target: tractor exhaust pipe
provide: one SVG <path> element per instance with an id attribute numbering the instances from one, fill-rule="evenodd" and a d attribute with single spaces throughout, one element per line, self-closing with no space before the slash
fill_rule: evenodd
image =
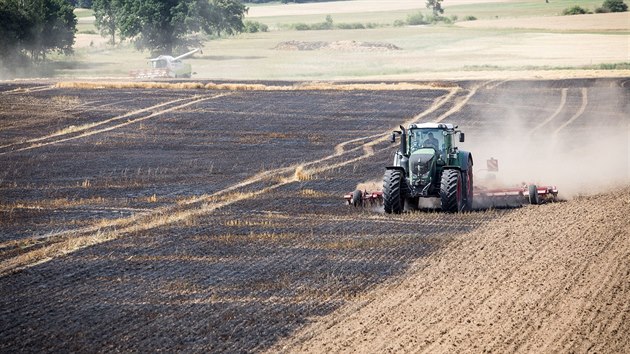
<path id="1" fill-rule="evenodd" d="M 405 128 L 401 125 L 400 124 L 401 134 L 400 147 L 400 151 L 403 156 L 407 156 L 408 155 L 407 148 L 407 132 Z"/>

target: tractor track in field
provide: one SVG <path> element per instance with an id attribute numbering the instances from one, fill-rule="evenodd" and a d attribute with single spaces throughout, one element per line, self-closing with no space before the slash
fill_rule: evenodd
<path id="1" fill-rule="evenodd" d="M 373 156 L 378 151 L 389 150 L 389 146 L 373 147 L 388 140 L 388 132 L 344 142 L 335 146 L 333 154 L 295 166 L 286 167 L 262 172 L 241 182 L 207 196 L 195 197 L 182 202 L 178 205 L 159 208 L 151 212 L 120 219 L 115 219 L 104 225 L 91 226 L 76 230 L 70 230 L 25 240 L 11 241 L 0 243 L 0 274 L 6 274 L 90 246 L 117 238 L 122 235 L 161 227 L 200 215 L 211 213 L 226 206 L 267 193 L 288 184 L 298 182 L 304 178 L 352 164 Z M 66 141 L 104 132 L 179 109 L 205 100 L 219 98 L 226 94 L 218 94 L 200 98 L 194 98 L 188 102 L 152 113 L 145 116 L 109 127 L 92 130 L 73 136 L 14 150 L 19 151 Z M 418 121 L 431 114 L 453 100 L 459 89 L 450 89 L 448 94 L 441 97 L 423 112 L 411 118 L 405 125 Z M 455 102 L 451 108 L 436 119 L 440 121 L 461 109 L 476 92 L 474 87 L 468 94 Z M 100 125 L 121 119 L 129 116 L 183 101 L 179 99 L 105 120 L 96 125 Z M 264 187 L 252 192 L 247 190 L 239 190 L 258 183 L 265 183 Z M 16 248 L 26 242 L 31 242 L 32 251 L 24 252 Z M 346 150 L 345 145 L 358 142 L 364 142 L 356 147 Z M 227 201 L 217 201 L 217 198 L 233 193 Z M 151 220 L 166 214 L 170 215 L 158 222 Z M 43 137 L 30 142 L 45 140 L 49 137 Z M 368 142 L 364 141 L 373 137 L 381 137 Z M 332 158 L 340 161 L 331 163 Z"/>
<path id="2" fill-rule="evenodd" d="M 0 155 L 34 149 L 82 138 L 106 132 L 133 124 L 202 102 L 211 99 L 219 98 L 227 95 L 227 93 L 201 96 L 195 96 L 187 98 L 182 98 L 158 104 L 150 107 L 144 108 L 111 118 L 77 127 L 71 127 L 60 132 L 28 140 L 24 142 L 16 143 L 0 146 Z M 125 119 L 124 123 L 114 123 Z"/>
<path id="3" fill-rule="evenodd" d="M 19 125 L 26 115 L 0 110 L 9 123 L 0 131 L 14 149 L 49 141 L 53 147 L 0 154 L 0 162 L 8 168 L 0 174 L 0 282 L 1 352 L 66 350 L 230 352 L 500 352 L 569 351 L 623 352 L 628 348 L 630 288 L 628 219 L 630 195 L 629 187 L 564 202 L 516 209 L 484 210 L 460 214 L 429 212 L 387 215 L 375 208 L 357 209 L 343 205 L 342 195 L 361 182 L 378 180 L 395 147 L 387 141 L 396 125 L 443 120 L 459 125 L 474 142 L 481 131 L 500 132 L 496 124 L 517 116 L 526 122 L 516 133 L 544 138 L 562 126 L 560 137 L 579 137 L 597 124 L 627 128 L 627 92 L 619 81 L 489 81 L 373 93 L 368 89 L 333 91 L 214 91 L 196 105 L 199 90 L 180 91 L 174 101 L 172 91 L 122 88 L 84 91 L 72 88 L 30 94 L 41 108 L 48 98 L 76 103 L 54 126 L 58 132 L 77 120 L 85 130 L 58 136 L 40 136 L 46 115 Z M 190 102 L 192 109 L 175 109 L 152 119 L 130 122 L 121 118 L 90 129 L 90 121 L 97 123 L 173 101 L 156 109 L 161 112 Z M 1 103 L 27 109 L 21 96 L 9 95 Z M 213 101 L 209 98 L 221 92 L 230 94 Z M 74 136 L 95 131 L 79 140 Z M 139 98 L 128 107 L 129 97 Z"/>
<path id="4" fill-rule="evenodd" d="M 556 137 L 560 131 L 561 131 L 570 124 L 574 122 L 576 119 L 580 118 L 586 109 L 586 108 L 588 104 L 588 89 L 586 88 L 582 88 L 581 91 L 581 98 L 582 98 L 580 107 L 579 108 L 576 113 L 572 116 L 565 122 L 561 124 L 558 128 L 553 131 L 553 136 Z"/>
<path id="5" fill-rule="evenodd" d="M 379 151 L 389 150 L 389 146 L 383 146 L 375 150 L 374 146 L 386 142 L 389 135 L 386 131 L 379 138 L 359 145 L 348 150 L 342 148 L 349 143 L 361 142 L 372 137 L 351 140 L 337 145 L 333 154 L 295 166 L 266 171 L 208 196 L 196 197 L 183 202 L 178 206 L 169 206 L 147 213 L 110 221 L 108 225 L 91 226 L 77 230 L 69 230 L 30 239 L 0 243 L 0 274 L 6 274 L 80 249 L 117 238 L 125 234 L 147 230 L 167 225 L 200 215 L 211 213 L 222 207 L 267 193 L 288 184 L 301 181 L 301 175 L 309 176 L 340 168 L 363 160 L 372 156 Z M 225 93 L 195 100 L 117 125 L 46 143 L 40 143 L 35 147 L 66 141 L 107 131 L 143 120 L 209 99 L 223 97 Z M 406 125 L 417 122 L 435 112 L 448 103 L 453 101 L 460 89 L 450 89 L 448 94 L 441 97 L 427 109 L 403 124 Z M 474 86 L 466 95 L 455 101 L 452 107 L 437 117 L 435 121 L 440 121 L 461 110 L 476 92 L 478 86 Z M 238 190 L 260 182 L 278 180 L 282 180 L 252 192 Z M 28 252 L 19 251 L 15 248 L 29 241 L 33 250 Z M 229 193 L 236 193 L 228 201 L 218 202 L 213 200 Z M 169 217 L 157 223 L 149 220 L 168 213 Z M 127 114 L 109 119 L 98 124 L 120 119 Z M 182 100 L 176 100 L 158 105 L 160 107 Z M 212 203 L 214 205 L 199 207 L 204 203 Z M 342 161 L 331 163 L 330 159 L 339 159 Z M 149 111 L 151 107 L 139 111 L 144 112 Z M 15 151 L 25 150 L 30 148 L 23 148 Z M 348 154 L 359 154 L 353 157 Z"/>
<path id="6" fill-rule="evenodd" d="M 26 88 L 19 88 L 11 90 L 6 91 L 2 91 L 1 93 L 7 95 L 21 95 L 27 93 L 33 93 L 47 91 L 52 90 L 56 87 L 53 85 L 42 85 L 38 86 L 34 86 Z"/>
<path id="7" fill-rule="evenodd" d="M 565 108 L 567 97 L 568 88 L 563 88 L 561 91 L 561 99 L 558 107 L 554 113 L 552 114 L 542 122 L 533 128 L 532 129 L 529 133 L 530 136 L 543 127 L 547 124 L 554 120 Z"/>

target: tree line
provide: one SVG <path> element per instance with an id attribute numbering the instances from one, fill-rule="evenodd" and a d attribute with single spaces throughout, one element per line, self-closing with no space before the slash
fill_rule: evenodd
<path id="1" fill-rule="evenodd" d="M 45 60 L 47 54 L 54 51 L 65 54 L 72 54 L 77 22 L 73 9 L 76 5 L 87 4 L 93 8 L 96 20 L 95 24 L 102 34 L 109 37 L 112 44 L 121 39 L 130 39 L 140 51 L 147 49 L 152 53 L 171 54 L 175 51 L 202 44 L 204 34 L 226 35 L 242 32 L 244 28 L 243 18 L 248 9 L 238 0 L 82 0 L 72 3 L 68 0 L 0 0 L 0 67 L 8 68 L 18 66 L 27 66 L 31 63 L 39 63 Z"/>
<path id="2" fill-rule="evenodd" d="M 244 28 L 243 18 L 248 9 L 238 0 L 92 0 L 92 6 L 96 20 L 95 24 L 103 36 L 109 37 L 111 45 L 116 43 L 116 38 L 123 39 L 131 39 L 139 50 L 148 49 L 152 54 L 161 53 L 171 54 L 175 50 L 200 45 L 202 41 L 201 34 L 229 35 L 242 32 Z"/>
<path id="3" fill-rule="evenodd" d="M 52 51 L 56 51 L 66 54 L 72 53 L 77 20 L 73 12 L 73 6 L 65 0 L 0 0 L 0 60 L 5 67 L 25 62 L 39 62 L 45 60 L 47 54 Z"/>

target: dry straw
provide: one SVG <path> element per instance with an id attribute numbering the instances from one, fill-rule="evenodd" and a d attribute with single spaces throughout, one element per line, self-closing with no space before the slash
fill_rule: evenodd
<path id="1" fill-rule="evenodd" d="M 431 83 L 410 83 L 406 82 L 392 83 L 351 83 L 347 84 L 328 82 L 313 82 L 297 83 L 293 85 L 272 85 L 241 83 L 217 83 L 185 82 L 181 83 L 159 82 L 90 82 L 64 81 L 56 84 L 55 88 L 90 89 L 163 89 L 186 90 L 199 89 L 218 90 L 241 91 L 313 91 L 322 90 L 341 91 L 364 90 L 389 91 L 412 90 L 426 90 L 445 89 L 454 87 L 455 84 L 430 82 Z"/>

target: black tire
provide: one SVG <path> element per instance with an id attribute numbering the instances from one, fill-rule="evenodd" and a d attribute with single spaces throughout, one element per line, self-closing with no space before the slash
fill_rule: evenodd
<path id="1" fill-rule="evenodd" d="M 400 214 L 404 210 L 405 190 L 403 171 L 393 169 L 391 170 L 386 170 L 383 182 L 383 199 L 384 209 L 386 213 Z"/>
<path id="2" fill-rule="evenodd" d="M 465 210 L 470 211 L 473 207 L 474 188 L 473 169 L 473 164 L 472 159 L 469 158 L 468 171 L 464 172 L 464 176 L 466 184 L 465 199 Z"/>
<path id="3" fill-rule="evenodd" d="M 352 197 L 351 202 L 354 207 L 362 207 L 363 205 L 363 194 L 361 190 L 355 190 L 353 193 Z"/>
<path id="4" fill-rule="evenodd" d="M 537 205 L 540 203 L 539 196 L 537 190 L 537 186 L 535 185 L 529 185 L 528 188 L 529 199 L 529 203 L 533 205 Z"/>
<path id="5" fill-rule="evenodd" d="M 450 212 L 458 212 L 463 210 L 464 206 L 464 189 L 460 171 L 452 169 L 453 170 L 445 170 L 442 175 L 440 191 L 441 207 L 443 211 Z"/>

